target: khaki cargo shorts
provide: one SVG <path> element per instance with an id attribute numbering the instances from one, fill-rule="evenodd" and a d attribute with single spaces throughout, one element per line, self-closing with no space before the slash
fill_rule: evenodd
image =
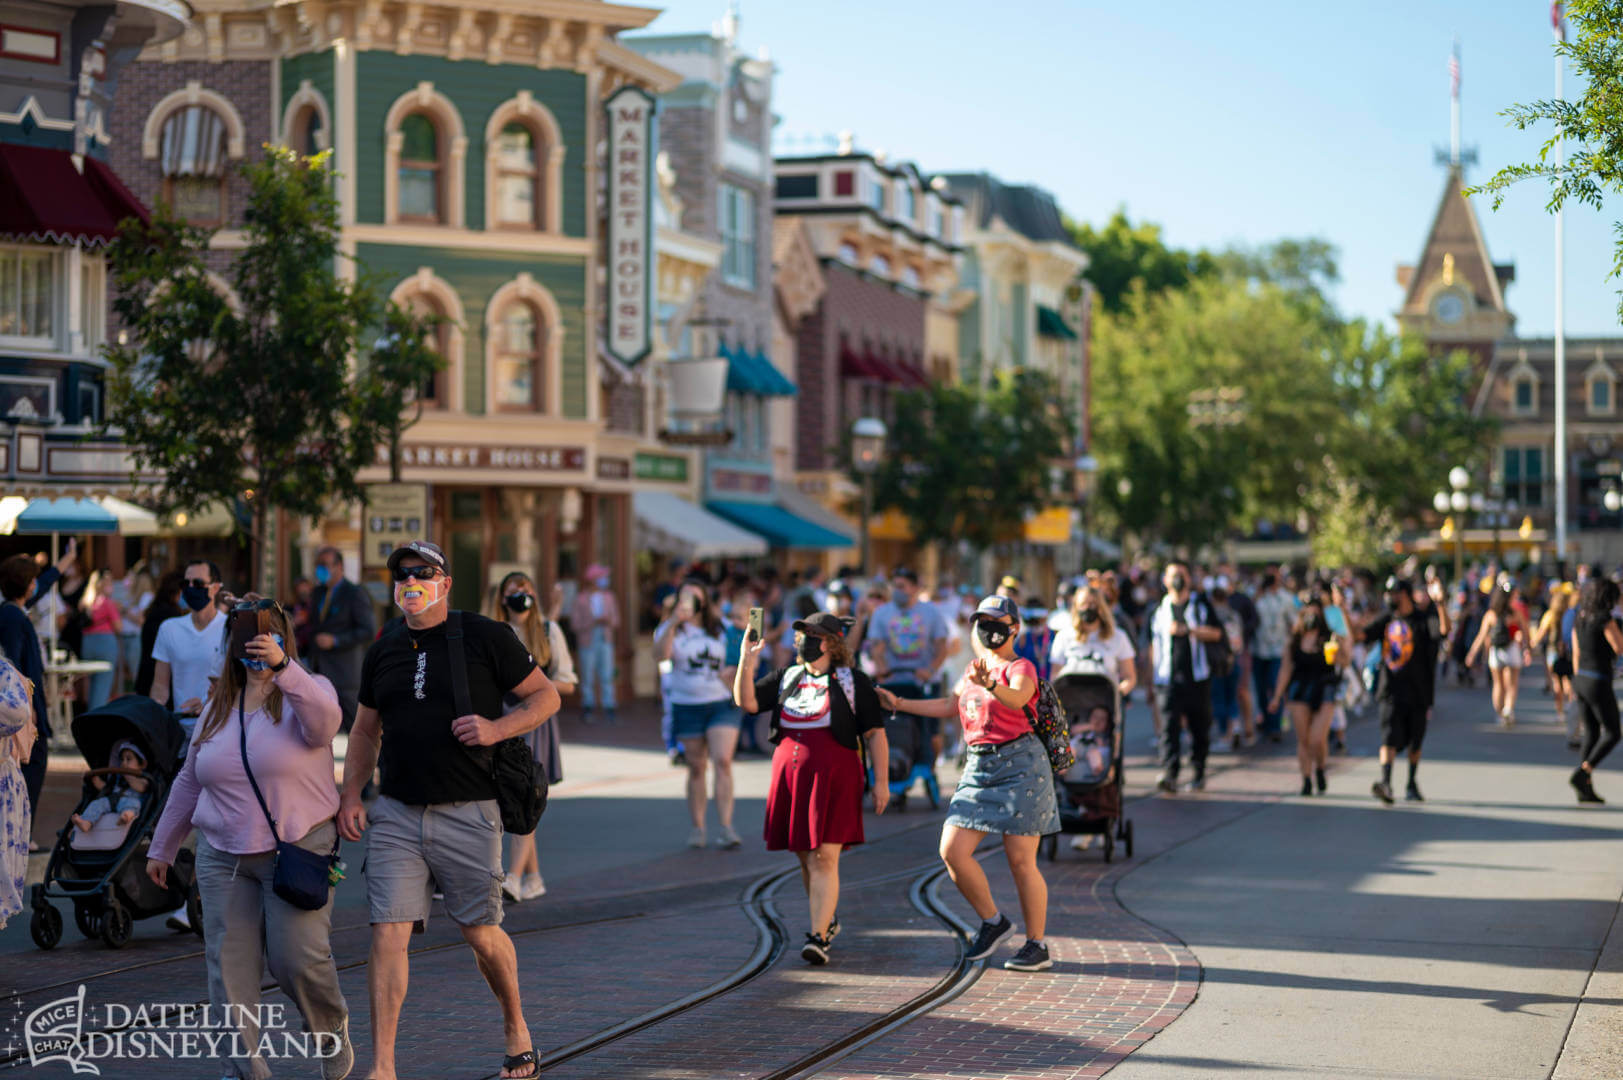
<path id="1" fill-rule="evenodd" d="M 502 830 L 496 799 L 416 806 L 379 795 L 368 813 L 367 853 L 363 871 L 366 880 L 371 923 L 426 923 L 434 891 L 443 893 L 447 915 L 460 926 L 499 925 L 502 920 Z"/>

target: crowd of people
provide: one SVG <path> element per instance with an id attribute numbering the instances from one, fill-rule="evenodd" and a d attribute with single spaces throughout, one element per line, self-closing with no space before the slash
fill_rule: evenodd
<path id="1" fill-rule="evenodd" d="M 1514 726 L 1525 672 L 1539 664 L 1579 762 L 1570 780 L 1580 802 L 1599 803 L 1592 774 L 1621 738 L 1612 680 L 1623 644 L 1618 582 L 1584 566 L 1571 582 L 1516 577 L 1490 564 L 1446 587 L 1439 573 L 1307 572 L 1174 562 L 1130 564 L 1065 580 L 1046 601 L 1011 574 L 986 591 L 897 569 L 878 579 L 814 567 L 793 575 L 677 565 L 653 593 L 642 629 L 660 672 L 663 741 L 672 762 L 687 769 L 688 845 L 736 850 L 734 757 L 771 747 L 763 844 L 798 857 L 810 926 L 800 953 L 809 964 L 828 964 L 839 931 L 840 853 L 865 839 L 864 812 L 887 810 L 888 720 L 912 716 L 929 763 L 959 768 L 940 838 L 940 859 L 981 922 L 970 944 L 971 959 L 989 957 L 1014 930 L 975 855 L 986 836 L 1000 838 L 1014 883 L 1024 941 L 1003 965 L 1018 972 L 1048 969 L 1046 884 L 1036 862 L 1041 839 L 1060 830 L 1054 752 L 1037 719 L 1045 683 L 1081 666 L 1103 674 L 1124 703 L 1142 690 L 1152 718 L 1161 794 L 1202 791 L 1212 754 L 1234 754 L 1293 735 L 1304 798 L 1326 793 L 1329 755 L 1344 749 L 1348 717 L 1376 708 L 1381 732 L 1374 797 L 1390 805 L 1398 756 L 1406 758 L 1405 798 L 1419 803 L 1421 754 L 1441 679 L 1473 686 L 1484 662 L 1498 724 Z M 472 949 L 504 1016 L 503 1077 L 536 1075 L 511 940 L 501 929 L 503 905 L 545 895 L 533 834 L 511 832 L 499 751 L 519 740 L 538 786 L 564 779 L 557 714 L 569 694 L 586 724 L 616 720 L 616 660 L 626 632 L 606 568 L 590 567 L 570 600 L 512 572 L 490 588 L 481 613 L 451 611 L 449 562 L 435 544 L 413 540 L 388 559 L 396 615 L 379 630 L 370 599 L 331 547 L 318 552 L 314 580 L 292 605 L 228 588 L 215 564 L 198 559 L 156 580 L 140 566 L 122 578 L 80 568 L 73 544 L 54 566 L 27 554 L 0 561 L 0 819 L 0 922 L 21 909 L 29 836 L 50 735 L 41 682 L 48 641 L 107 662 L 84 691 L 92 709 L 127 687 L 173 712 L 189 746 L 148 850 L 148 876 L 163 886 L 185 839 L 194 832 L 211 998 L 221 1004 L 256 1005 L 265 963 L 314 1031 L 334 1036 L 323 1076 L 342 1078 L 353 1060 L 346 1005 L 331 958 L 331 889 L 289 885 L 287 867 L 310 863 L 338 882 L 340 839 L 367 842 L 365 884 L 372 928 L 369 980 L 375 1077 L 389 1078 L 408 980 L 408 945 L 438 897 Z M 1109 715 L 1072 723 L 1070 751 L 1096 773 L 1110 753 Z M 270 1075 L 248 1031 L 235 1070 L 251 1080 Z M 333 743 L 349 733 L 339 784 Z M 125 812 L 110 796 L 95 816 Z"/>

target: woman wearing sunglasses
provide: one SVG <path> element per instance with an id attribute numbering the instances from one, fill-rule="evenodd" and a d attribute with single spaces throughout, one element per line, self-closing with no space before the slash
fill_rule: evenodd
<path id="1" fill-rule="evenodd" d="M 200 718 L 190 748 L 154 834 L 148 854 L 147 875 L 162 887 L 181 843 L 194 827 L 198 833 L 196 869 L 204 914 L 207 969 L 211 1003 L 247 1020 L 257 1013 L 263 964 L 298 1008 L 311 1032 L 337 1034 L 339 1053 L 322 1061 L 324 1080 L 341 1080 L 353 1065 L 347 1005 L 339 986 L 330 944 L 332 900 L 316 911 L 294 907 L 272 891 L 276 835 L 313 853 L 333 850 L 339 801 L 334 782 L 333 742 L 342 718 L 332 683 L 298 665 L 291 619 L 275 601 L 249 596 L 232 608 L 227 629 L 230 654 Z M 253 1080 L 268 1078 L 272 1070 L 255 1051 L 259 1030 L 245 1021 L 239 1044 L 252 1052 L 234 1062 L 238 1076 Z M 244 765 L 244 756 L 265 803 L 263 811 Z M 278 824 L 274 835 L 266 814 Z"/>
<path id="2" fill-rule="evenodd" d="M 881 702 L 886 709 L 960 721 L 969 759 L 952 799 L 939 849 L 956 886 L 983 921 L 968 952 L 971 961 L 988 956 L 1014 927 L 994 902 L 986 874 L 975 857 L 976 846 L 987 833 L 1002 835 L 1006 857 L 1018 891 L 1027 942 L 1003 967 L 1018 971 L 1042 971 L 1053 965 L 1045 942 L 1047 886 L 1035 862 L 1041 837 L 1061 830 L 1052 772 L 1044 745 L 1034 733 L 1025 711 L 1037 692 L 1037 676 L 1031 661 L 1015 657 L 1014 642 L 1021 626 L 1017 602 L 1003 595 L 984 598 L 972 617 L 975 657 L 950 697 L 932 700 L 905 700 L 880 689 Z"/>
<path id="3" fill-rule="evenodd" d="M 561 695 L 574 692 L 578 683 L 573 660 L 559 624 L 543 613 L 534 582 L 526 573 L 512 572 L 490 591 L 484 615 L 508 626 L 525 646 Z M 539 870 L 534 834 L 510 837 L 509 870 L 503 882 L 504 891 L 513 902 L 535 899 L 547 892 Z M 525 736 L 536 762 L 553 785 L 563 781 L 557 720 L 542 725 Z"/>

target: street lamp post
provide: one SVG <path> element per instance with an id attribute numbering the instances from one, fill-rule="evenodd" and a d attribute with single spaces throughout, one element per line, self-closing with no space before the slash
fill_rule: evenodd
<path id="1" fill-rule="evenodd" d="M 1472 507 L 1472 496 L 1468 491 L 1471 479 L 1469 471 L 1461 466 L 1455 466 L 1448 474 L 1449 491 L 1439 490 L 1434 496 L 1434 507 L 1438 513 L 1445 514 L 1451 509 L 1462 518 L 1454 529 L 1455 554 L 1454 579 L 1456 587 L 1463 581 L 1464 548 L 1463 543 L 1463 514 Z"/>
<path id="2" fill-rule="evenodd" d="M 867 576 L 870 571 L 871 542 L 870 537 L 870 523 L 873 499 L 873 475 L 877 471 L 887 435 L 887 429 L 883 421 L 872 417 L 864 417 L 855 421 L 852 427 L 852 465 L 862 478 L 862 504 L 860 528 L 860 559 L 863 576 Z"/>
<path id="3" fill-rule="evenodd" d="M 1099 468 L 1098 461 L 1091 454 L 1084 452 L 1073 463 L 1075 491 L 1079 514 L 1080 530 L 1080 552 L 1078 574 L 1085 574 L 1087 569 L 1088 551 L 1088 502 L 1091 495 L 1092 480 Z"/>
<path id="4" fill-rule="evenodd" d="M 1121 532 L 1119 541 L 1121 557 L 1125 560 L 1127 549 L 1127 528 L 1125 523 L 1126 513 L 1126 505 L 1131 496 L 1133 489 L 1133 482 L 1129 477 L 1123 476 L 1117 481 L 1116 488 L 1122 510 Z"/>

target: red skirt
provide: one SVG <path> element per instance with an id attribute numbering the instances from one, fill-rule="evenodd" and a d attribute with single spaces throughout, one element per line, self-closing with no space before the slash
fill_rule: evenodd
<path id="1" fill-rule="evenodd" d="M 840 745 L 827 728 L 785 731 L 775 749 L 765 817 L 764 838 L 768 850 L 810 851 L 825 843 L 852 845 L 864 842 L 862 808 L 865 780 L 858 752 Z"/>

